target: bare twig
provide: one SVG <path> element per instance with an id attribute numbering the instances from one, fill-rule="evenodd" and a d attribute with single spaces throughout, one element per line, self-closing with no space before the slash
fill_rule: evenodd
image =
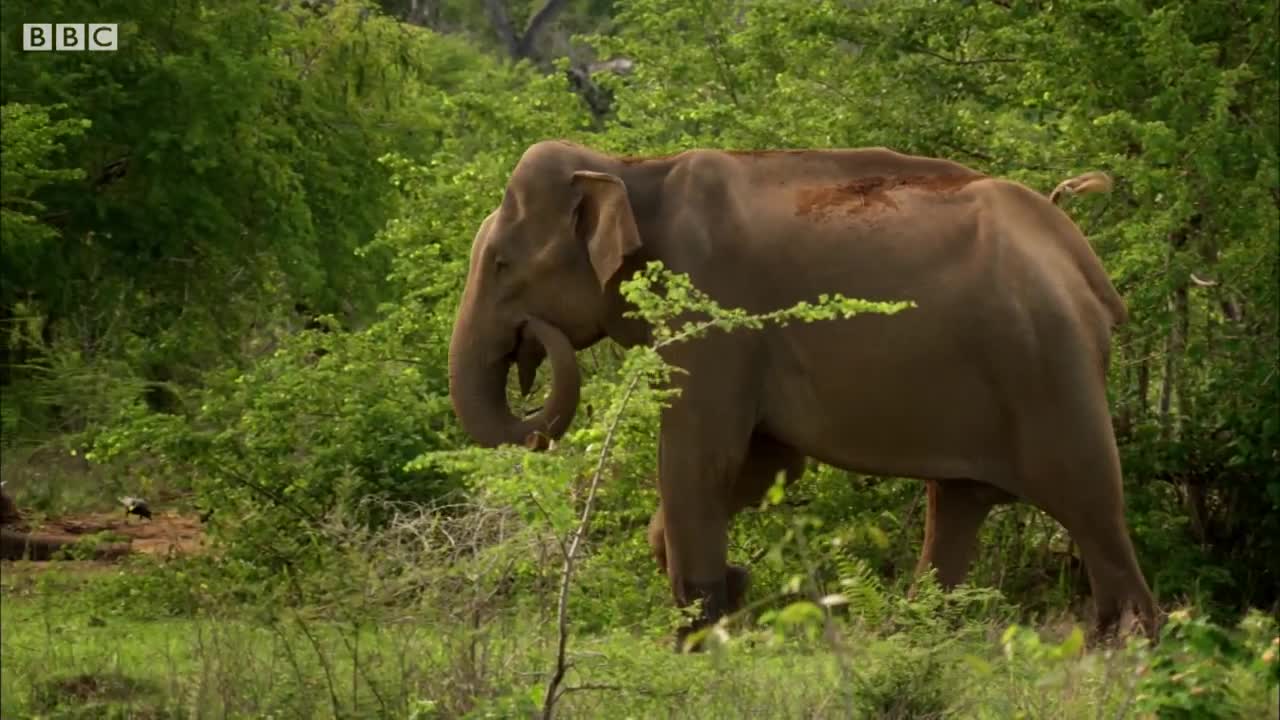
<path id="1" fill-rule="evenodd" d="M 923 48 L 917 48 L 912 51 L 917 53 L 932 57 L 948 64 L 960 66 L 989 64 L 1010 63 L 1020 63 L 1024 59 L 1015 57 L 999 57 L 967 59 L 953 58 L 931 50 Z"/>
<path id="2" fill-rule="evenodd" d="M 684 691 L 660 692 L 648 688 L 594 683 L 586 683 L 577 685 L 563 687 L 557 697 L 562 697 L 573 692 L 594 691 L 604 691 L 634 693 L 651 697 L 679 697 L 685 695 Z"/>
<path id="3" fill-rule="evenodd" d="M 734 106 L 740 106 L 740 103 L 734 79 L 731 72 L 732 68 L 723 52 L 723 43 L 719 33 L 708 29 L 705 37 L 720 79 Z"/>
<path id="4" fill-rule="evenodd" d="M 544 507 L 531 492 L 528 496 L 533 503 L 547 522 L 548 526 L 554 528 L 555 525 L 550 515 Z M 562 557 L 569 557 L 569 548 L 565 544 L 562 538 L 557 536 L 556 541 L 560 549 Z"/>
<path id="5" fill-rule="evenodd" d="M 553 717 L 555 703 L 559 696 L 558 690 L 567 671 L 566 654 L 568 635 L 568 598 L 578 550 L 588 528 L 598 487 L 613 445 L 617 430 L 630 399 L 641 378 L 639 373 L 633 375 L 622 397 L 605 437 L 590 484 L 579 523 L 565 552 L 558 601 L 558 639 L 556 667 L 548 684 L 544 698 L 542 719 L 549 720 Z"/>
<path id="6" fill-rule="evenodd" d="M 419 359 L 408 358 L 400 356 L 387 356 L 380 359 L 381 362 L 399 362 L 427 367 L 433 367 L 432 363 L 427 362 Z"/>
<path id="7" fill-rule="evenodd" d="M 939 144 L 942 148 L 988 162 L 994 162 L 998 159 L 987 153 L 981 151 L 963 147 L 944 142 Z"/>
<path id="8" fill-rule="evenodd" d="M 352 639 L 348 639 L 345 633 L 341 632 L 338 633 L 352 658 L 352 708 L 354 712 L 359 706 L 358 698 L 359 686 L 358 680 L 362 678 L 381 707 L 384 716 L 390 712 L 388 703 L 386 699 L 366 666 L 360 662 L 359 650 L 360 634 L 361 627 L 358 621 L 351 621 Z"/>
<path id="9" fill-rule="evenodd" d="M 335 717 L 342 717 L 341 702 L 337 695 L 333 673 L 333 668 L 318 639 L 311 631 L 310 626 L 303 620 L 301 615 L 295 611 L 293 619 L 310 644 L 324 672 L 328 692 L 332 710 Z M 295 582 L 290 574 L 291 581 Z"/>

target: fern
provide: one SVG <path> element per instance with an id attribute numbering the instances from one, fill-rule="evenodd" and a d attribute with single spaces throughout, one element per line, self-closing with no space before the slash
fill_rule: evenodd
<path id="1" fill-rule="evenodd" d="M 843 593 L 848 598 L 848 607 L 850 614 L 859 617 L 870 627 L 879 627 L 884 623 L 888 615 L 889 605 L 882 583 L 876 572 L 861 558 L 845 553 L 841 553 L 834 558 L 839 576 L 839 583 Z"/>

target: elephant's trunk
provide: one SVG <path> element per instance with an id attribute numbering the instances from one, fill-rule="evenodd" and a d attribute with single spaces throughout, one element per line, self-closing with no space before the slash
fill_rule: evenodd
<path id="1" fill-rule="evenodd" d="M 509 355 L 496 357 L 474 340 L 470 322 L 460 321 L 455 327 L 450 347 L 450 394 L 454 409 L 465 431 L 479 444 L 490 447 L 506 444 L 527 444 L 533 434 L 538 433 L 554 439 L 562 436 L 573 419 L 579 400 L 581 378 L 573 347 L 567 337 L 556 328 L 535 318 L 528 318 L 521 332 L 520 345 L 536 342 L 546 351 L 552 365 L 552 386 L 550 396 L 540 411 L 527 418 L 516 418 L 506 400 L 506 380 L 514 358 Z M 522 367 L 522 387 L 526 382 L 525 371 Z"/>

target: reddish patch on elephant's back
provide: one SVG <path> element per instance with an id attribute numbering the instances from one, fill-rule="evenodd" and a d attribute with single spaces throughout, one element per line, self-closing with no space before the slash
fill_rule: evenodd
<path id="1" fill-rule="evenodd" d="M 617 156 L 616 159 L 623 164 L 629 166 L 633 165 L 653 162 L 666 161 L 670 160 L 689 151 L 688 150 L 659 155 L 639 156 Z"/>
<path id="2" fill-rule="evenodd" d="M 825 151 L 805 149 L 747 149 L 739 150 L 723 149 L 717 151 L 731 156 L 761 158 L 783 156 L 791 156 L 811 154 L 819 154 Z M 632 165 L 652 162 L 667 161 L 684 154 L 698 151 L 694 150 L 686 150 L 660 155 L 638 156 L 617 156 L 617 160 L 625 165 Z"/>
<path id="3" fill-rule="evenodd" d="M 740 150 L 725 150 L 726 153 L 737 156 L 754 157 L 791 156 L 798 155 L 820 154 L 824 151 L 809 149 L 744 149 Z"/>
<path id="4" fill-rule="evenodd" d="M 837 209 L 843 208 L 846 215 L 853 215 L 875 208 L 897 209 L 898 205 L 891 195 L 891 191 L 902 188 L 908 188 L 938 192 L 953 192 L 987 176 L 975 173 L 966 174 L 893 176 L 867 176 L 838 184 L 819 187 L 802 188 L 796 194 L 796 215 L 823 220 Z"/>

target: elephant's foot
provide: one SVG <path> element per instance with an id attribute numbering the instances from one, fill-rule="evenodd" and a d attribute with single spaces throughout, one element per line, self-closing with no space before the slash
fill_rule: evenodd
<path id="1" fill-rule="evenodd" d="M 1120 647 L 1129 636 L 1144 636 L 1153 644 L 1158 643 L 1161 630 L 1167 618 L 1153 602 L 1147 603 L 1145 596 L 1134 599 L 1122 600 L 1103 598 L 1100 602 L 1095 597 L 1094 620 L 1087 640 L 1090 647 Z"/>
<path id="2" fill-rule="evenodd" d="M 701 600 L 700 614 L 693 621 L 677 630 L 675 651 L 679 653 L 686 652 L 701 652 L 704 648 L 705 636 L 691 641 L 690 636 L 713 625 L 726 614 L 728 606 L 728 584 L 727 577 L 715 582 L 700 583 L 686 582 L 681 583 L 682 587 L 677 599 L 679 605 L 685 607 Z"/>
<path id="3" fill-rule="evenodd" d="M 674 646 L 674 652 L 678 654 L 703 652 L 704 648 L 704 642 L 700 639 L 690 641 L 688 638 L 702 628 L 696 622 L 691 624 L 682 626 L 677 628 Z"/>
<path id="4" fill-rule="evenodd" d="M 746 595 L 750 585 L 750 573 L 746 568 L 729 564 L 726 575 L 727 597 L 726 609 L 728 614 L 732 614 L 741 610 L 744 604 Z"/>
<path id="5" fill-rule="evenodd" d="M 694 653 L 701 653 L 708 649 L 708 634 L 702 634 L 695 638 L 690 638 L 711 627 L 716 623 L 702 619 L 693 622 L 677 629 L 674 650 L 675 654 Z"/>
<path id="6" fill-rule="evenodd" d="M 705 648 L 705 637 L 689 642 L 690 636 L 705 628 L 712 626 L 723 617 L 737 612 L 742 609 L 750 583 L 750 572 L 744 567 L 733 565 L 728 565 L 723 583 L 701 585 L 691 589 L 693 592 L 686 591 L 685 597 L 691 600 L 700 598 L 703 600 L 702 611 L 697 619 L 677 630 L 675 648 L 676 653 L 689 652 L 702 652 Z"/>

